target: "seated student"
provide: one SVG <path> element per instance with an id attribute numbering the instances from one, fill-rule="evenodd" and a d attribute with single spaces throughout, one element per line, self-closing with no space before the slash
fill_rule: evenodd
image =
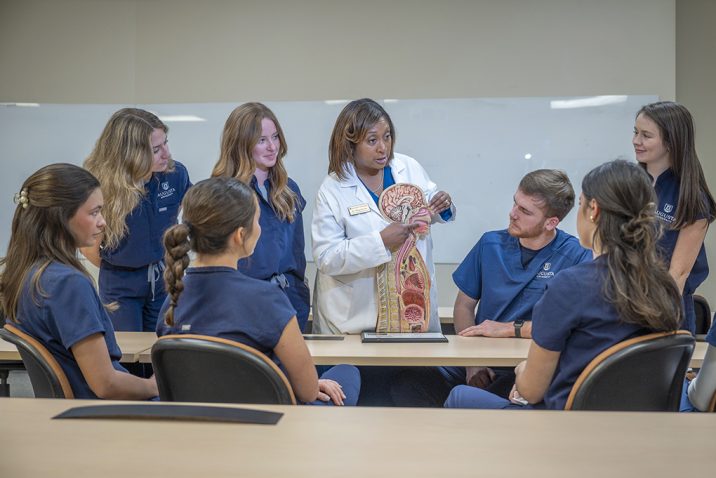
<path id="1" fill-rule="evenodd" d="M 716 320 L 715 320 L 706 336 L 706 340 L 709 344 L 705 354 L 703 363 L 697 376 L 683 390 L 689 394 L 682 399 L 681 411 L 708 411 L 709 406 L 716 392 Z"/>
<path id="2" fill-rule="evenodd" d="M 532 309 L 543 293 L 547 285 L 559 271 L 593 258 L 591 252 L 581 247 L 577 238 L 556 228 L 573 207 L 575 195 L 567 174 L 559 170 L 541 169 L 529 173 L 522 178 L 514 196 L 514 204 L 509 214 L 509 225 L 507 229 L 485 233 L 453 273 L 453 280 L 459 289 L 454 308 L 454 324 L 456 333 L 463 336 L 511 337 L 530 338 Z M 423 399 L 419 404 L 423 406 L 441 406 L 452 388 L 458 385 L 467 384 L 486 389 L 506 398 L 514 382 L 513 368 L 463 367 L 441 367 L 430 371 L 430 383 L 424 376 L 419 385 Z M 408 373 L 403 375 L 401 383 L 419 383 Z"/>
<path id="3" fill-rule="evenodd" d="M 111 321 L 97 293 L 92 279 L 77 257 L 77 248 L 94 246 L 101 236 L 105 223 L 102 215 L 103 199 L 98 180 L 83 168 L 69 164 L 54 164 L 42 168 L 28 178 L 16 196 L 17 207 L 13 219 L 7 254 L 0 262 L 4 269 L 0 278 L 0 297 L 6 320 L 42 343 L 53 355 L 66 374 L 76 398 L 146 399 L 159 395 L 154 377 L 146 379 L 130 375 L 119 363 L 122 354 L 116 342 Z"/>
<path id="4" fill-rule="evenodd" d="M 157 330 L 158 335 L 185 333 L 208 335 L 238 341 L 259 350 L 278 363 L 286 373 L 296 395 L 301 402 L 315 404 L 356 405 L 360 388 L 360 374 L 354 366 L 340 365 L 327 370 L 320 379 L 299 329 L 295 309 L 277 284 L 252 278 L 237 270 L 238 261 L 251 255 L 261 234 L 259 222 L 260 212 L 256 195 L 249 186 L 234 178 L 219 177 L 201 181 L 188 191 L 182 203 L 184 222 L 168 229 L 164 237 L 166 269 L 164 277 L 169 295 L 161 310 Z M 196 252 L 196 259 L 189 269 L 189 250 Z"/>
<path id="5" fill-rule="evenodd" d="M 613 160 L 594 169 L 583 179 L 577 222 L 580 243 L 594 251 L 595 260 L 576 265 L 557 274 L 547 286 L 544 294 L 534 307 L 532 315 L 532 341 L 527 360 L 515 367 L 516 381 L 508 400 L 481 389 L 462 385 L 452 390 L 444 406 L 458 408 L 516 408 L 524 400 L 536 408 L 563 409 L 570 391 L 578 376 L 594 357 L 609 347 L 621 341 L 652 332 L 677 330 L 683 314 L 679 290 L 657 254 L 656 243 L 660 226 L 655 211 L 656 198 L 648 176 L 637 164 Z"/>

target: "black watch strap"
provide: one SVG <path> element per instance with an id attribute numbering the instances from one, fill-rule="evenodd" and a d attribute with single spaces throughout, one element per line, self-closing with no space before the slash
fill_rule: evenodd
<path id="1" fill-rule="evenodd" d="M 522 335 L 521 330 L 524 324 L 524 320 L 517 320 L 513 322 L 514 328 L 514 334 L 516 338 L 522 338 Z"/>

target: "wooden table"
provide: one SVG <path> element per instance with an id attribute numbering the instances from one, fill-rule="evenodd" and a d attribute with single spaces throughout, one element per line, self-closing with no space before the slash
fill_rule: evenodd
<path id="1" fill-rule="evenodd" d="M 498 338 L 447 336 L 449 343 L 408 343 L 404 344 L 388 343 L 361 343 L 360 336 L 350 335 L 341 341 L 325 340 L 307 340 L 306 342 L 316 364 L 321 365 L 332 365 L 343 363 L 358 365 L 415 366 L 489 366 L 494 367 L 503 366 L 507 367 L 516 365 L 527 358 L 530 340 L 513 338 Z M 708 343 L 697 342 L 691 362 L 692 367 L 697 368 L 701 366 Z"/>
<path id="2" fill-rule="evenodd" d="M 525 339 L 447 336 L 449 343 L 382 343 L 362 344 L 358 335 L 346 335 L 343 340 L 307 340 L 306 343 L 317 365 L 332 365 L 343 363 L 358 365 L 393 366 L 466 366 L 471 365 L 494 366 L 514 366 L 521 361 L 526 359 L 530 341 Z M 123 353 L 122 363 L 151 363 L 151 348 L 157 337 L 153 332 L 116 332 L 118 343 Z M 13 345 L 0 340 L 0 361 L 20 361 L 20 355 Z M 692 367 L 697 368 L 701 366 L 708 343 L 698 341 L 691 362 Z"/>
<path id="3" fill-rule="evenodd" d="M 497 477 L 501 476 L 565 478 L 646 477 L 653 478 L 707 476 L 716 465 L 712 442 L 716 434 L 716 414 L 444 410 L 433 409 L 243 406 L 285 413 L 276 426 L 196 422 L 129 420 L 50 420 L 52 416 L 72 407 L 101 404 L 97 401 L 79 401 L 0 398 L 0 421 L 4 429 L 0 436 L 0 475 L 8 477 L 28 476 L 125 478 L 135 476 L 199 477 L 358 477 Z"/>
<path id="4" fill-rule="evenodd" d="M 466 366 L 471 365 L 494 366 L 513 366 L 526 358 L 530 341 L 522 339 L 500 339 L 476 337 L 445 336 L 449 339 L 447 343 L 362 343 L 359 335 L 346 335 L 343 340 L 307 340 L 306 342 L 316 364 L 321 365 L 332 365 L 340 363 L 347 363 L 356 365 L 403 366 Z"/>
<path id="5" fill-rule="evenodd" d="M 156 333 L 151 332 L 115 332 L 116 338 L 119 346 L 122 351 L 121 363 L 137 363 L 140 359 L 140 354 L 150 349 L 157 339 Z M 19 352 L 13 344 L 0 339 L 0 361 L 20 361 L 21 359 Z"/>
<path id="6" fill-rule="evenodd" d="M 14 345 L 4 340 L 0 339 L 0 361 L 20 361 L 21 358 L 17 349 Z"/>
<path id="7" fill-rule="evenodd" d="M 121 362 L 126 363 L 134 363 L 139 362 L 142 354 L 150 349 L 158 338 L 154 332 L 115 332 L 117 342 L 122 352 L 122 357 Z"/>
<path id="8" fill-rule="evenodd" d="M 360 335 L 345 335 L 343 340 L 305 340 L 316 365 L 333 365 L 343 363 L 355 365 L 392 366 L 503 366 L 507 367 L 514 366 L 527 358 L 530 341 L 525 339 L 447 336 L 448 343 L 361 343 Z M 690 366 L 698 369 L 703 362 L 703 358 L 708 344 L 703 342 L 697 342 Z M 142 363 L 151 363 L 151 346 L 139 353 L 138 360 Z"/>

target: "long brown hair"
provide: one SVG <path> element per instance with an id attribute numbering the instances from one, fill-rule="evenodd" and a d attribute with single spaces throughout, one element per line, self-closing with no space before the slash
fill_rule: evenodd
<path id="1" fill-rule="evenodd" d="M 655 331 L 668 331 L 678 329 L 682 317 L 681 298 L 679 291 L 665 264 L 659 259 L 656 246 L 660 231 L 660 226 L 656 214 L 656 197 L 649 176 L 635 163 L 618 160 L 600 165 L 589 172 L 582 181 L 582 192 L 586 201 L 582 204 L 583 214 L 591 199 L 595 200 L 600 209 L 593 240 L 600 245 L 608 267 L 608 275 L 604 289 L 605 296 L 616 308 L 622 321 L 642 326 Z"/>
<path id="2" fill-rule="evenodd" d="M 182 279 L 189 264 L 189 250 L 200 254 L 215 255 L 225 251 L 231 234 L 243 226 L 249 234 L 253 230 L 253 220 L 257 207 L 256 194 L 244 183 L 235 178 L 219 177 L 201 181 L 188 190 L 182 202 L 183 213 L 182 222 L 169 228 L 164 234 L 165 258 L 166 267 L 164 274 L 166 289 L 170 296 L 170 305 L 165 316 L 165 323 L 170 326 L 174 324 L 174 309 L 184 287 Z"/>
<path id="3" fill-rule="evenodd" d="M 0 266 L 3 270 L 0 280 L 0 297 L 4 314 L 13 321 L 17 321 L 17 306 L 28 274 L 33 267 L 38 267 L 32 278 L 32 288 L 33 300 L 37 301 L 37 294 L 44 294 L 39 285 L 40 276 L 51 262 L 58 262 L 72 267 L 83 273 L 92 280 L 77 256 L 77 246 L 76 241 L 68 225 L 70 220 L 87 200 L 92 193 L 100 187 L 99 181 L 89 172 L 75 165 L 59 163 L 46 166 L 35 172 L 22 184 L 21 193 L 25 199 L 17 205 L 12 222 L 11 235 L 6 256 L 0 260 Z"/>
<path id="4" fill-rule="evenodd" d="M 657 124 L 663 141 L 670 154 L 671 164 L 671 169 L 680 182 L 680 188 L 674 223 L 670 226 L 675 229 L 680 229 L 693 223 L 697 220 L 705 217 L 710 224 L 716 217 L 716 203 L 710 192 L 696 151 L 693 119 L 688 109 L 679 103 L 668 101 L 661 101 L 643 106 L 636 115 L 643 114 Z"/>
<path id="5" fill-rule="evenodd" d="M 100 180 L 105 202 L 103 212 L 106 223 L 103 240 L 104 245 L 111 249 L 116 247 L 127 232 L 126 218 L 139 203 L 145 193 L 144 186 L 147 177 L 151 175 L 152 169 L 153 153 L 150 138 L 154 129 L 160 129 L 167 133 L 169 128 L 155 115 L 145 110 L 134 108 L 124 108 L 114 113 L 109 120 L 90 154 L 84 163 L 85 167 Z M 170 158 L 167 171 L 174 170 L 174 162 Z"/>
<path id="6" fill-rule="evenodd" d="M 280 144 L 275 165 L 269 169 L 268 177 L 271 186 L 269 198 L 269 202 L 279 218 L 290 222 L 294 220 L 298 198 L 295 192 L 288 187 L 288 174 L 283 163 L 283 159 L 287 153 L 286 139 L 279 122 L 274 113 L 262 103 L 253 102 L 244 104 L 234 109 L 225 122 L 221 140 L 220 158 L 215 165 L 211 177 L 234 177 L 247 184 L 250 183 L 256 169 L 256 164 L 253 158 L 253 150 L 262 135 L 262 119 L 269 119 L 274 123 L 280 140 Z"/>
<path id="7" fill-rule="evenodd" d="M 336 120 L 330 140 L 329 147 L 329 162 L 328 173 L 335 173 L 339 179 L 346 179 L 348 171 L 347 164 L 354 164 L 354 156 L 356 147 L 366 136 L 368 132 L 376 123 L 382 119 L 388 123 L 392 139 L 389 153 L 387 156 L 389 161 L 393 159 L 396 134 L 394 126 L 390 117 L 383 107 L 373 100 L 368 98 L 351 101 L 344 107 Z"/>

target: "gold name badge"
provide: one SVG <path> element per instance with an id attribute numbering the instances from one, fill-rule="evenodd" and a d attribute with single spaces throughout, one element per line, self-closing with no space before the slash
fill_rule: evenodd
<path id="1" fill-rule="evenodd" d="M 355 205 L 348 208 L 349 214 L 352 216 L 366 213 L 370 211 L 370 208 L 368 204 L 364 203 L 364 204 Z"/>

